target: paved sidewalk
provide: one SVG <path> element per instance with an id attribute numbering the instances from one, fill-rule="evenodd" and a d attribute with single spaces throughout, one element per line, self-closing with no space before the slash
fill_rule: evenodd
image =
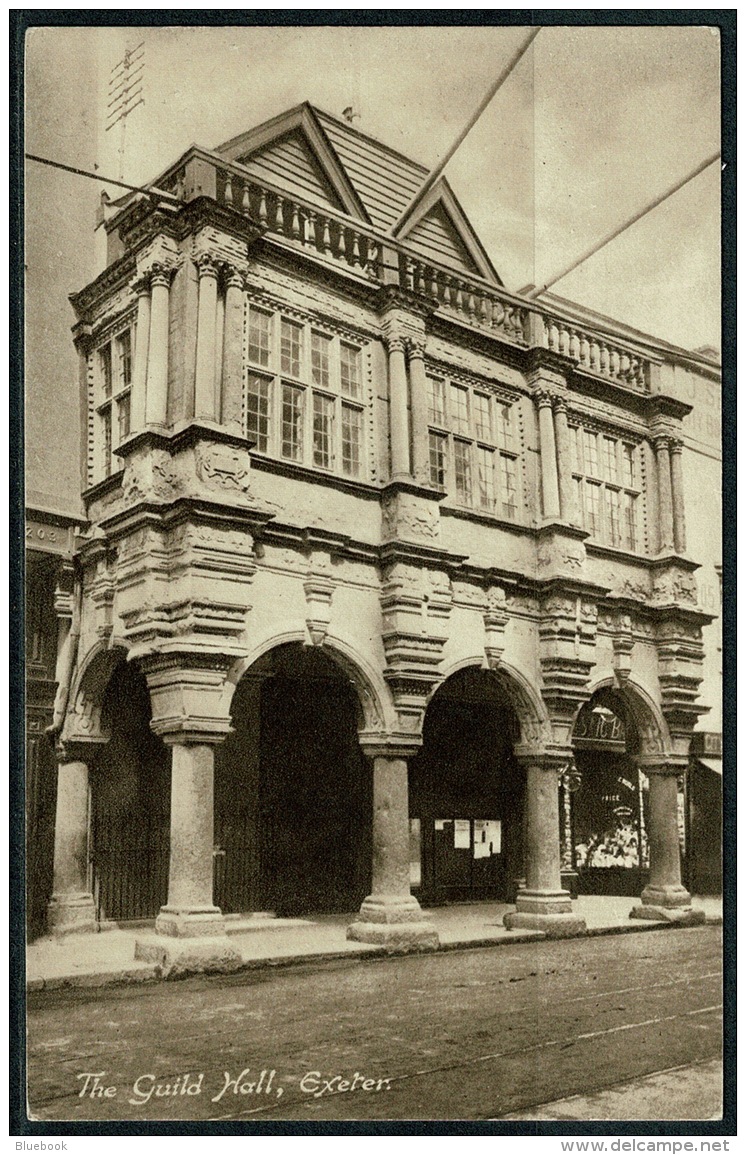
<path id="1" fill-rule="evenodd" d="M 27 984 L 29 990 L 154 980 L 160 976 L 155 963 L 135 961 L 135 941 L 155 936 L 151 924 L 135 926 L 127 925 L 93 934 L 41 938 L 28 945 L 26 958 Z M 305 919 L 227 916 L 227 930 L 246 967 L 277 966 L 322 959 L 386 955 L 386 948 L 346 940 L 346 929 L 354 915 L 319 915 Z M 503 915 L 514 907 L 495 903 L 472 903 L 438 907 L 427 911 L 439 934 L 442 949 L 505 945 L 545 938 L 540 932 L 506 930 L 502 923 Z M 634 902 L 632 898 L 582 896 L 572 905 L 585 920 L 589 934 L 642 932 L 670 925 L 628 918 Z M 704 910 L 708 921 L 722 922 L 722 904 L 720 898 L 696 898 L 694 905 Z"/>
<path id="2" fill-rule="evenodd" d="M 723 1083 L 723 1063 L 719 1060 L 710 1060 L 659 1072 L 582 1096 L 574 1096 L 499 1117 L 499 1121 L 638 1121 L 651 1120 L 682 1121 L 713 1121 L 722 1119 Z"/>

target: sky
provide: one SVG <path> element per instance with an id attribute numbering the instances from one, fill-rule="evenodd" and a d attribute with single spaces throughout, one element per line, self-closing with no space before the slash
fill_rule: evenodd
<path id="1" fill-rule="evenodd" d="M 97 28 L 35 28 L 26 35 L 26 151 L 105 174 L 136 183 L 151 181 L 193 143 L 210 148 L 306 99 L 336 116 L 352 104 L 357 127 L 430 167 L 439 162 L 529 29 L 519 27 Z M 448 165 L 446 175 L 508 289 L 542 283 L 719 148 L 720 92 L 718 31 L 708 27 L 545 27 Z M 720 167 L 716 164 L 554 287 L 557 293 L 682 347 L 720 346 Z M 74 360 L 68 335 L 74 317 L 65 297 L 96 275 L 92 226 L 102 185 L 28 162 L 26 170 L 27 354 L 30 375 L 53 373 Z M 127 119 L 122 157 L 119 130 L 104 131 L 110 74 L 125 52 L 141 42 L 145 43 L 144 103 Z"/>

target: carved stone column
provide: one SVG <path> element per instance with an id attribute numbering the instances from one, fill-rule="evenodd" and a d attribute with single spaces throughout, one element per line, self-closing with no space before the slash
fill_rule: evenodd
<path id="1" fill-rule="evenodd" d="M 233 432 L 243 434 L 243 350 L 244 300 L 243 296 L 244 280 L 242 273 L 238 269 L 228 268 L 226 275 L 224 329 L 222 365 L 221 409 L 219 414 L 221 423 Z"/>
<path id="2" fill-rule="evenodd" d="M 430 480 L 428 422 L 428 404 L 427 381 L 424 365 L 424 342 L 410 339 L 408 343 L 411 394 L 412 454 L 412 472 L 416 481 L 424 485 L 429 484 Z"/>
<path id="3" fill-rule="evenodd" d="M 389 371 L 389 403 L 390 425 L 391 471 L 393 479 L 410 477 L 408 393 L 407 386 L 404 339 L 392 334 L 388 339 Z"/>
<path id="4" fill-rule="evenodd" d="M 96 914 L 93 896 L 88 885 L 88 846 L 89 812 L 88 764 L 80 759 L 76 748 L 60 746 L 58 750 L 58 768 L 52 899 L 48 906 L 48 927 L 54 934 L 97 931 Z"/>
<path id="5" fill-rule="evenodd" d="M 553 938 L 582 933 L 585 929 L 585 921 L 573 914 L 571 896 L 561 885 L 560 833 L 558 795 L 558 768 L 552 760 L 538 758 L 522 759 L 526 766 L 525 852 L 526 886 L 517 894 L 516 911 L 504 915 L 504 924 L 509 929 L 529 929 L 542 931 Z"/>
<path id="6" fill-rule="evenodd" d="M 214 260 L 207 254 L 203 253 L 198 260 L 199 283 L 198 290 L 198 312 L 195 387 L 195 418 L 214 421 L 216 417 L 215 402 L 215 365 L 218 269 Z"/>
<path id="7" fill-rule="evenodd" d="M 135 345 L 131 392 L 130 425 L 132 433 L 140 432 L 146 423 L 146 394 L 148 354 L 150 335 L 151 313 L 150 279 L 146 276 L 140 278 L 135 285 L 137 296 L 137 315 Z"/>
<path id="8" fill-rule="evenodd" d="M 630 917 L 643 919 L 671 921 L 699 924 L 705 921 L 704 911 L 692 909 L 691 896 L 681 882 L 680 854 L 678 824 L 678 789 L 677 778 L 682 768 L 668 763 L 662 763 L 655 765 L 644 765 L 643 769 L 649 777 L 649 809 L 648 830 L 650 865 L 650 879 L 641 896 L 641 904 L 631 910 Z"/>
<path id="9" fill-rule="evenodd" d="M 556 446 L 551 393 L 546 390 L 540 390 L 537 394 L 539 425 L 543 515 L 546 520 L 557 520 L 560 516 L 560 502 L 558 482 Z"/>
<path id="10" fill-rule="evenodd" d="M 659 544 L 661 553 L 671 551 L 674 547 L 673 518 L 673 505 L 671 475 L 671 466 L 669 452 L 669 438 L 665 436 L 658 436 L 654 441 L 656 456 L 657 466 L 659 501 L 659 517 L 660 535 Z"/>
<path id="11" fill-rule="evenodd" d="M 171 269 L 161 265 L 154 265 L 151 276 L 150 332 L 149 337 L 146 394 L 146 425 L 165 426 L 167 423 L 168 407 L 168 357 L 169 335 L 169 294 L 171 275 Z"/>
<path id="12" fill-rule="evenodd" d="M 674 546 L 677 554 L 685 554 L 686 544 L 684 502 L 682 463 L 683 442 L 678 439 L 673 439 L 670 444 L 672 496 Z"/>
<path id="13" fill-rule="evenodd" d="M 554 416 L 558 470 L 559 496 L 560 513 L 562 520 L 573 525 L 580 525 L 575 486 L 572 471 L 572 457 L 570 435 L 567 419 L 567 404 L 564 397 L 556 397 L 554 405 Z"/>
<path id="14" fill-rule="evenodd" d="M 214 794 L 214 735 L 181 733 L 167 734 L 163 737 L 172 748 L 172 770 L 169 881 L 168 900 L 156 919 L 156 936 L 136 943 L 136 958 L 159 962 L 168 974 L 213 970 L 232 970 L 241 965 L 241 956 L 226 936 L 223 913 L 213 904 Z"/>
<path id="15" fill-rule="evenodd" d="M 439 942 L 435 928 L 425 917 L 417 900 L 410 891 L 408 784 L 408 767 L 404 751 L 378 745 L 364 748 L 374 760 L 373 803 L 373 862 L 371 894 L 363 900 L 358 918 L 348 927 L 347 936 L 351 940 L 389 945 L 398 949 L 435 949 Z"/>

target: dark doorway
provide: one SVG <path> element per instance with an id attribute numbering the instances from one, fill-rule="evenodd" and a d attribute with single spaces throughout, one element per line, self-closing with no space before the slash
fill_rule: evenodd
<path id="1" fill-rule="evenodd" d="M 371 764 L 361 753 L 358 740 L 358 697 L 349 680 L 332 660 L 315 648 L 296 645 L 279 647 L 254 666 L 236 690 L 233 713 L 235 734 L 227 741 L 216 780 L 216 840 L 220 857 L 216 877 L 216 902 L 229 911 L 268 910 L 283 916 L 356 910 L 370 889 L 372 781 Z"/>
<path id="2" fill-rule="evenodd" d="M 131 663 L 121 662 L 112 675 L 103 703 L 102 724 L 111 733 L 109 742 L 97 748 L 92 763 L 91 793 L 92 797 L 91 832 L 92 885 L 99 919 L 113 921 L 152 919 L 167 901 L 170 838 L 170 751 L 150 729 L 151 710 L 149 694 L 144 676 Z"/>
<path id="3" fill-rule="evenodd" d="M 512 902 L 523 870 L 523 823 L 524 773 L 512 754 L 518 724 L 495 679 L 489 672 L 470 668 L 451 677 L 435 695 L 425 717 L 422 752 L 410 762 L 411 885 L 426 903 L 486 899 Z"/>

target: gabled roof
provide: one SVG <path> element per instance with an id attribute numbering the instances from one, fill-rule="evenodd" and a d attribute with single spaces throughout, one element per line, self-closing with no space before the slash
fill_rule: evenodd
<path id="1" fill-rule="evenodd" d="M 225 158 L 257 170 L 256 175 L 270 175 L 274 184 L 279 183 L 303 199 L 309 198 L 321 203 L 328 201 L 330 206 L 368 223 L 370 219 L 363 204 L 309 104 L 305 103 L 221 145 L 216 151 Z"/>
<path id="2" fill-rule="evenodd" d="M 479 275 L 496 284 L 503 284 L 445 178 L 438 182 L 396 235 L 392 230 L 419 191 L 428 172 L 425 167 L 331 115 L 304 103 L 219 146 L 216 152 L 250 169 L 257 179 L 288 190 L 302 199 L 343 211 L 384 234 L 394 235 L 418 256 L 468 274 Z"/>

